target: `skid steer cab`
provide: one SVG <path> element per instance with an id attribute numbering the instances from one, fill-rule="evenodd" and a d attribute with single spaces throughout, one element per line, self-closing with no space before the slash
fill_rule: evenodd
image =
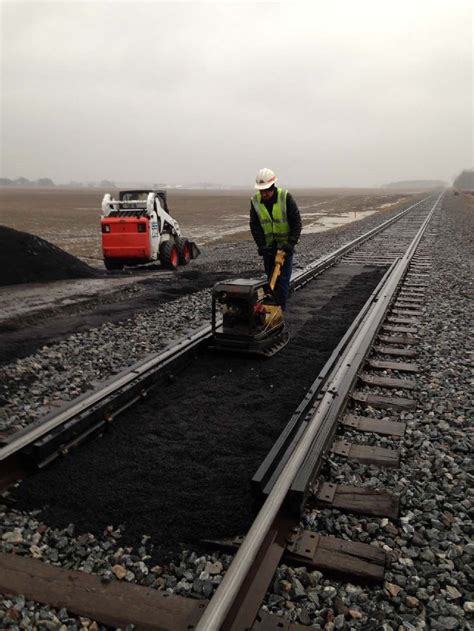
<path id="1" fill-rule="evenodd" d="M 170 269 L 175 269 L 180 265 L 187 265 L 191 259 L 196 258 L 200 252 L 196 244 L 182 236 L 178 223 L 169 213 L 165 191 L 157 190 L 128 190 L 119 192 L 118 200 L 106 193 L 102 202 L 101 225 L 103 258 L 106 270 L 121 270 L 125 266 L 136 266 L 159 260 L 162 265 Z"/>

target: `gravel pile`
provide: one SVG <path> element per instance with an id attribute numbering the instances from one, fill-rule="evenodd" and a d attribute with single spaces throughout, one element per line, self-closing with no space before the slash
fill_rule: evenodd
<path id="1" fill-rule="evenodd" d="M 104 275 L 102 273 L 57 247 L 35 235 L 0 226 L 0 286 L 32 282 L 44 282 L 56 280 L 80 278 L 91 278 Z"/>

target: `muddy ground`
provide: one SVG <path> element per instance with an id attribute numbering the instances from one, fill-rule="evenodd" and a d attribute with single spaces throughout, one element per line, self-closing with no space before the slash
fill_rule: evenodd
<path id="1" fill-rule="evenodd" d="M 100 533 L 109 525 L 125 525 L 123 544 L 139 544 L 144 533 L 152 537 L 156 560 L 161 561 L 174 557 L 181 546 L 198 545 L 200 540 L 244 533 L 252 520 L 250 479 L 339 340 L 383 274 L 385 269 L 350 265 L 338 265 L 293 296 L 287 320 L 292 337 L 287 347 L 269 361 L 208 352 L 200 357 L 170 383 L 166 383 L 143 403 L 125 412 L 105 435 L 22 483 L 14 496 L 18 508 L 41 509 L 40 518 L 51 526 L 76 525 L 76 532 Z"/>

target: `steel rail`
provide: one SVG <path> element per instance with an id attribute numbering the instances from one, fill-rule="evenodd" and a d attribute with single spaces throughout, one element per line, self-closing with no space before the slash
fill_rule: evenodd
<path id="1" fill-rule="evenodd" d="M 182 339 L 177 343 L 121 372 L 118 376 L 108 380 L 106 384 L 90 394 L 86 393 L 57 412 L 53 412 L 42 418 L 13 435 L 4 446 L 0 448 L 0 462 L 19 452 L 36 441 L 57 428 L 78 416 L 86 413 L 118 393 L 131 384 L 139 382 L 151 373 L 155 373 L 168 365 L 184 354 L 193 350 L 206 343 L 212 336 L 212 325 L 207 325 L 193 334 Z M 418 206 L 432 197 L 430 194 L 379 225 L 310 264 L 304 269 L 293 274 L 291 280 L 292 289 L 297 290 L 332 265 L 343 255 L 384 230 Z"/>
<path id="2" fill-rule="evenodd" d="M 372 311 L 364 318 L 360 328 L 339 361 L 339 368 L 335 377 L 330 380 L 325 393 L 309 422 L 307 427 L 294 451 L 287 462 L 273 488 L 256 517 L 225 575 L 194 631 L 219 631 L 229 612 L 270 528 L 280 509 L 294 479 L 322 425 L 326 416 L 335 404 L 342 405 L 343 393 L 341 389 L 347 370 L 355 366 L 361 367 L 367 351 L 362 349 L 362 341 L 369 336 L 373 339 L 387 311 L 398 285 L 406 273 L 410 261 L 443 194 L 441 192 L 425 220 L 402 258 L 397 262 L 382 294 L 374 305 Z"/>

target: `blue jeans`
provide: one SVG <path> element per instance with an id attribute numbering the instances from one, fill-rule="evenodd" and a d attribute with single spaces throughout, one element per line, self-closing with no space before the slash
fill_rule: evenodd
<path id="1" fill-rule="evenodd" d="M 285 310 L 290 291 L 290 282 L 292 271 L 292 267 L 293 255 L 286 255 L 285 260 L 275 287 L 274 294 L 277 303 Z M 264 267 L 269 281 L 270 281 L 274 266 L 275 254 L 264 254 L 263 257 Z"/>

